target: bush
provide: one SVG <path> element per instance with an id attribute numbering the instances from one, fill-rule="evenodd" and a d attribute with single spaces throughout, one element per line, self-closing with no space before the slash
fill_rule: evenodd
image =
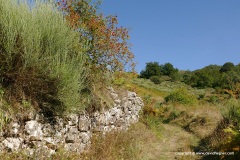
<path id="1" fill-rule="evenodd" d="M 172 102 L 170 103 L 175 103 L 187 105 L 191 105 L 196 103 L 197 101 L 197 99 L 195 95 L 189 92 L 188 91 L 186 88 L 180 88 L 173 91 L 169 94 L 169 95 L 165 97 L 165 100 L 167 103 Z"/>
<path id="2" fill-rule="evenodd" d="M 164 76 L 164 75 L 160 77 L 160 81 L 171 81 L 171 78 L 168 76 Z"/>
<path id="3" fill-rule="evenodd" d="M 228 150 L 232 150 L 234 148 L 239 147 L 240 139 L 239 126 L 240 128 L 240 100 L 233 99 L 229 99 L 231 100 L 228 100 L 225 107 L 222 112 L 223 117 L 229 122 L 229 126 L 226 128 L 224 130 L 225 133 L 229 133 L 227 134 L 229 135 L 227 139 L 225 139 L 225 143 L 224 144 Z M 239 156 L 239 151 L 238 154 Z"/>
<path id="4" fill-rule="evenodd" d="M 212 95 L 211 97 L 210 95 L 208 102 L 215 104 L 219 103 L 219 98 L 216 96 Z"/>
<path id="5" fill-rule="evenodd" d="M 85 82 L 87 74 L 87 68 L 84 66 L 85 62 L 84 52 L 88 47 L 85 42 L 81 42 L 78 35 L 68 27 L 62 13 L 49 2 L 41 2 L 37 3 L 30 9 L 27 2 L 15 0 L 0 0 L 0 80 L 9 96 L 14 97 L 18 100 L 25 97 L 30 100 L 34 100 L 42 104 L 46 102 L 49 104 L 57 104 L 69 109 L 73 106 L 77 106 L 80 101 L 80 92 L 85 86 Z M 59 112 L 59 108 L 55 110 Z"/>
<path id="6" fill-rule="evenodd" d="M 160 84 L 161 83 L 160 79 L 161 78 L 157 76 L 153 76 L 149 78 L 151 79 L 150 80 L 155 84 Z"/>
<path id="7" fill-rule="evenodd" d="M 232 121 L 232 123 L 240 125 L 240 100 L 238 100 L 231 98 L 233 99 L 228 100 L 226 104 L 226 106 L 223 111 L 223 117 L 226 119 L 230 120 L 231 123 Z"/>

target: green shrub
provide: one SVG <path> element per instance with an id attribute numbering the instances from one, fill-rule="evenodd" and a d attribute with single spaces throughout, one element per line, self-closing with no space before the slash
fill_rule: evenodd
<path id="1" fill-rule="evenodd" d="M 213 103 L 214 104 L 219 103 L 219 98 L 216 96 L 212 95 L 211 97 L 210 95 L 208 102 Z"/>
<path id="2" fill-rule="evenodd" d="M 163 81 L 171 81 L 171 78 L 168 76 L 163 75 L 163 76 L 160 77 L 160 80 Z"/>
<path id="3" fill-rule="evenodd" d="M 222 114 L 223 116 L 229 123 L 228 127 L 223 130 L 225 131 L 223 132 L 228 133 L 228 138 L 224 140 L 226 141 L 224 145 L 229 148 L 226 149 L 230 150 L 234 148 L 239 147 L 240 139 L 239 126 L 240 128 L 240 100 L 233 99 L 229 99 L 231 100 L 228 100 L 223 109 Z M 239 151 L 237 154 L 239 155 Z"/>
<path id="4" fill-rule="evenodd" d="M 113 84 L 118 85 L 116 86 L 121 86 L 125 84 L 126 82 L 125 78 L 123 77 L 116 77 L 114 80 Z"/>
<path id="5" fill-rule="evenodd" d="M 77 33 L 71 30 L 68 26 L 61 12 L 49 2 L 38 2 L 30 9 L 26 1 L 10 0 L 0 0 L 0 79 L 3 87 L 7 88 L 8 95 L 14 96 L 17 100 L 22 98 L 23 94 L 29 99 L 38 101 L 38 102 L 43 104 L 45 102 L 64 106 L 66 108 L 70 109 L 80 103 L 80 92 L 85 86 L 85 82 L 87 74 L 87 69 L 85 65 L 86 57 L 85 59 L 84 53 L 88 47 L 87 42 L 81 42 Z"/>
<path id="6" fill-rule="evenodd" d="M 174 103 L 188 105 L 192 105 L 196 103 L 197 101 L 197 99 L 195 95 L 191 93 L 185 88 L 180 88 L 178 89 L 177 89 L 173 91 L 167 96 L 166 95 L 165 100 L 168 104 L 169 102 Z"/>
<path id="7" fill-rule="evenodd" d="M 240 125 L 240 100 L 232 99 L 231 99 L 226 102 L 228 103 L 226 103 L 222 113 L 224 118 L 229 120 L 231 122 L 235 124 L 236 124 Z"/>
<path id="8" fill-rule="evenodd" d="M 149 78 L 151 79 L 150 80 L 155 84 L 160 84 L 161 83 L 160 79 L 161 78 L 157 76 L 153 76 Z"/>

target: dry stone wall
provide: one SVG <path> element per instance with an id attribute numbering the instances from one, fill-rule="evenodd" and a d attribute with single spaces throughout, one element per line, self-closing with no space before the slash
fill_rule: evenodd
<path id="1" fill-rule="evenodd" d="M 136 93 L 127 91 L 126 95 L 121 98 L 119 96 L 112 88 L 108 88 L 113 98 L 115 103 L 113 107 L 107 110 L 100 112 L 98 111 L 91 114 L 87 113 L 72 114 L 64 117 L 54 116 L 54 120 L 50 121 L 46 121 L 43 115 L 38 113 L 29 115 L 28 119 L 22 123 L 16 120 L 11 121 L 5 130 L 0 132 L 0 151 L 17 151 L 21 150 L 25 151 L 28 155 L 35 154 L 41 150 L 41 152 L 46 152 L 46 155 L 53 154 L 59 147 L 63 147 L 69 151 L 81 152 L 85 150 L 89 147 L 91 143 L 91 139 L 92 135 L 96 132 L 100 132 L 105 133 L 114 130 L 127 130 L 129 126 L 133 123 L 137 122 L 139 118 L 139 112 L 143 106 L 141 98 L 137 97 Z"/>

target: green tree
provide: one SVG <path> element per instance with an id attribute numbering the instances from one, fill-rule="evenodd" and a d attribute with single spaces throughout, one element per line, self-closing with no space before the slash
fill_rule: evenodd
<path id="1" fill-rule="evenodd" d="M 214 83 L 213 77 L 203 70 L 198 70 L 200 71 L 195 72 L 196 79 L 194 80 L 196 80 L 195 85 L 196 87 L 201 88 L 212 87 L 213 81 Z"/>
<path id="2" fill-rule="evenodd" d="M 159 76 L 161 75 L 159 63 L 157 62 L 148 62 L 150 63 L 146 63 L 146 66 L 144 71 L 143 69 L 140 73 L 140 77 L 142 78 L 146 78 L 148 79 L 153 76 Z"/>
<path id="3" fill-rule="evenodd" d="M 223 72 L 222 79 L 221 83 L 222 87 L 223 88 L 233 90 L 235 90 L 235 85 L 240 82 L 240 77 L 239 73 L 236 73 L 238 72 L 231 70 L 233 71 L 231 71 L 224 73 Z"/>
<path id="4" fill-rule="evenodd" d="M 192 72 L 188 70 L 189 71 L 185 71 L 182 76 L 183 78 L 183 82 L 189 85 L 192 85 L 192 80 L 193 72 Z"/>
<path id="5" fill-rule="evenodd" d="M 165 63 L 165 64 L 160 66 L 160 69 L 162 74 L 170 77 L 173 81 L 178 80 L 180 79 L 178 78 L 180 78 L 178 73 L 178 69 L 173 67 L 174 66 L 170 63 Z"/>
<path id="6" fill-rule="evenodd" d="M 232 62 L 227 62 L 221 67 L 220 71 L 221 73 L 226 72 L 228 72 L 232 70 L 232 68 L 233 70 L 235 66 L 234 65 Z"/>
<path id="7" fill-rule="evenodd" d="M 221 75 L 219 71 L 221 67 L 216 65 L 210 65 L 201 69 L 191 72 L 186 72 L 183 77 L 184 77 L 184 81 L 185 83 L 190 85 L 194 87 L 202 88 L 211 87 L 215 87 L 219 86 L 220 81 L 221 77 Z"/>

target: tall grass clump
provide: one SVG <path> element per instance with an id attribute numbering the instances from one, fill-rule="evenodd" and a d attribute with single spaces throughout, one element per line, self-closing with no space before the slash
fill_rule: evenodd
<path id="1" fill-rule="evenodd" d="M 70 29 L 62 14 L 54 5 L 54 3 L 37 1 L 30 7 L 26 1 L 10 0 L 0 0 L 0 82 L 6 90 L 6 95 L 10 100 L 14 99 L 18 101 L 25 98 L 32 101 L 37 101 L 41 106 L 48 105 L 57 104 L 57 106 L 64 106 L 64 109 L 75 109 L 71 106 L 77 106 L 80 101 L 80 92 L 85 88 L 85 84 L 87 73 L 87 67 L 84 65 L 86 60 L 84 54 L 88 47 L 87 42 L 80 41 L 78 34 Z"/>

